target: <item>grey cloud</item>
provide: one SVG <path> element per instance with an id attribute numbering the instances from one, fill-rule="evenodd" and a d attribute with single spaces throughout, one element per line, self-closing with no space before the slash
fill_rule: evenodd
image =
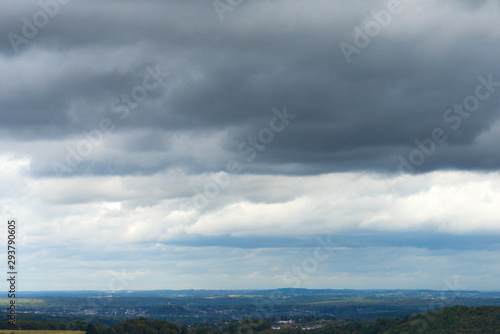
<path id="1" fill-rule="evenodd" d="M 120 133 L 136 128 L 173 133 L 226 131 L 228 136 L 222 147 L 230 155 L 245 138 L 266 125 L 272 109 L 286 105 L 298 118 L 259 155 L 259 166 L 251 165 L 246 172 L 274 173 L 287 164 L 296 164 L 294 173 L 303 174 L 348 170 L 397 171 L 399 153 L 406 157 L 416 148 L 414 140 L 428 138 L 436 126 L 445 129 L 448 139 L 441 151 L 416 169 L 422 171 L 447 168 L 498 169 L 499 162 L 490 160 L 491 148 L 483 145 L 479 151 L 470 149 L 477 137 L 489 129 L 499 115 L 497 107 L 500 97 L 497 91 L 455 131 L 442 119 L 445 111 L 474 93 L 478 77 L 492 75 L 495 81 L 500 81 L 497 62 L 500 51 L 497 46 L 499 9 L 492 1 L 479 5 L 449 3 L 447 8 L 434 2 L 419 5 L 437 12 L 427 17 L 415 16 L 419 4 L 404 3 L 405 9 L 365 48 L 348 65 L 338 44 L 343 41 L 352 43 L 353 29 L 371 19 L 370 12 L 385 9 L 385 2 L 362 3 L 316 2 L 302 8 L 296 1 L 270 4 L 262 1 L 247 3 L 236 9 L 227 20 L 220 22 L 212 6 L 204 2 L 183 3 L 179 1 L 164 2 L 110 2 L 105 5 L 91 1 L 84 4 L 73 2 L 60 7 L 59 11 L 17 55 L 9 55 L 8 46 L 3 45 L 5 66 L 11 63 L 36 61 L 37 54 L 62 60 L 69 59 L 70 69 L 48 62 L 53 77 L 44 84 L 43 78 L 37 78 L 40 90 L 2 97 L 0 101 L 2 126 L 13 138 L 34 140 L 72 137 L 95 126 L 104 116 L 112 119 Z M 112 102 L 142 82 L 147 67 L 156 65 L 171 73 L 162 86 L 148 93 L 148 97 L 122 121 L 112 109 Z M 140 164 L 106 172 L 98 162 L 87 161 L 75 174 L 88 172 L 128 174 L 141 169 Z M 4 25 L 5 31 L 19 31 L 22 23 L 18 15 L 32 13 L 37 7 L 16 9 Z M 172 162 L 141 170 L 147 174 L 174 167 L 180 162 Z M 187 162 L 179 165 L 198 172 L 208 168 Z M 34 164 L 34 174 L 50 174 L 48 166 L 38 172 Z M 19 71 L 18 76 L 24 82 L 31 74 Z M 225 158 L 213 167 L 223 169 Z M 341 9 L 348 15 L 343 18 L 338 14 Z"/>

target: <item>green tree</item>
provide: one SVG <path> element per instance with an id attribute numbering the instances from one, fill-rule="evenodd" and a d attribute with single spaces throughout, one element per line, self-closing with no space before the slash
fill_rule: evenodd
<path id="1" fill-rule="evenodd" d="M 93 324 L 88 324 L 88 325 L 85 331 L 86 331 L 86 334 L 98 334 L 98 332 L 96 328 Z"/>

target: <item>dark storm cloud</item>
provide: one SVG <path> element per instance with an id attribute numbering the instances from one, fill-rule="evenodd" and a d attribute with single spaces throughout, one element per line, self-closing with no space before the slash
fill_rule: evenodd
<path id="1" fill-rule="evenodd" d="M 353 45 L 354 29 L 374 20 L 370 11 L 386 10 L 386 2 L 351 2 L 247 1 L 220 20 L 211 2 L 153 1 L 109 1 L 104 4 L 95 1 L 71 2 L 60 6 L 58 13 L 15 53 L 7 36 L 10 31 L 22 36 L 23 17 L 32 19 L 40 5 L 3 4 L 1 28 L 5 33 L 0 46 L 2 70 L 11 84 L 0 95 L 0 124 L 4 132 L 16 140 L 33 140 L 78 138 L 83 130 L 95 128 L 104 117 L 112 120 L 118 135 L 137 129 L 167 134 L 227 133 L 219 148 L 227 153 L 209 167 L 190 157 L 165 158 L 155 165 L 145 166 L 131 159 L 121 163 L 119 168 L 109 168 L 117 157 L 95 159 L 89 156 L 74 173 L 118 174 L 151 173 L 175 167 L 198 172 L 208 169 L 223 169 L 230 156 L 237 153 L 239 144 L 268 125 L 272 109 L 287 106 L 289 112 L 297 116 L 283 132 L 278 133 L 244 172 L 305 174 L 347 170 L 372 170 L 396 172 L 400 163 L 399 155 L 410 161 L 417 146 L 414 141 L 430 139 L 435 128 L 442 128 L 448 139 L 421 164 L 412 166 L 416 172 L 448 168 L 471 169 L 499 169 L 500 159 L 494 159 L 495 146 L 491 140 L 478 143 L 478 137 L 490 130 L 499 116 L 500 91 L 499 86 L 468 118 L 462 117 L 458 129 L 457 113 L 449 114 L 448 121 L 443 119 L 447 110 L 475 93 L 480 77 L 500 83 L 499 7 L 493 2 L 402 2 L 403 12 L 392 16 L 391 22 L 348 62 L 339 45 L 342 41 Z M 156 66 L 169 73 L 169 77 L 122 121 L 112 103 L 142 83 L 149 69 Z M 136 143 L 120 148 L 118 155 L 126 155 L 150 147 L 167 155 L 172 147 L 147 136 Z M 48 160 L 36 155 L 32 163 L 32 173 L 42 175 L 53 173 Z"/>

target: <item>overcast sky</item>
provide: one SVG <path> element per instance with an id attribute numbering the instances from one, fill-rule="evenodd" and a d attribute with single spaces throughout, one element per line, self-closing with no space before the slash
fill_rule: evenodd
<path id="1" fill-rule="evenodd" d="M 244 0 L 189 1 L 181 0 L 44 0 L 0 2 L 0 207 L 2 219 L 18 218 L 20 290 L 147 289 L 217 289 L 298 287 L 305 288 L 408 288 L 497 290 L 500 271 L 500 107 L 500 7 L 497 1 L 480 1 Z"/>

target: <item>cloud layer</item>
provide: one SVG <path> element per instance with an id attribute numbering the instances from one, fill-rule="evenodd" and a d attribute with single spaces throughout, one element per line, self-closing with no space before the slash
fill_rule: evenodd
<path id="1" fill-rule="evenodd" d="M 320 237 L 330 236 L 337 251 L 302 283 L 303 287 L 344 287 L 348 288 L 415 287 L 443 288 L 442 281 L 458 274 L 470 289 L 494 289 L 495 259 L 498 253 L 500 183 L 498 145 L 500 134 L 499 7 L 496 1 L 325 1 L 248 1 L 222 9 L 209 1 L 88 1 L 43 0 L 39 2 L 1 3 L 0 74 L 0 167 L 2 216 L 20 219 L 26 286 L 30 289 L 63 289 L 106 288 L 106 274 L 124 271 L 131 277 L 142 277 L 132 288 L 259 288 L 288 286 L 279 276 L 312 254 Z M 59 281 L 46 279 L 53 270 L 58 272 Z"/>

